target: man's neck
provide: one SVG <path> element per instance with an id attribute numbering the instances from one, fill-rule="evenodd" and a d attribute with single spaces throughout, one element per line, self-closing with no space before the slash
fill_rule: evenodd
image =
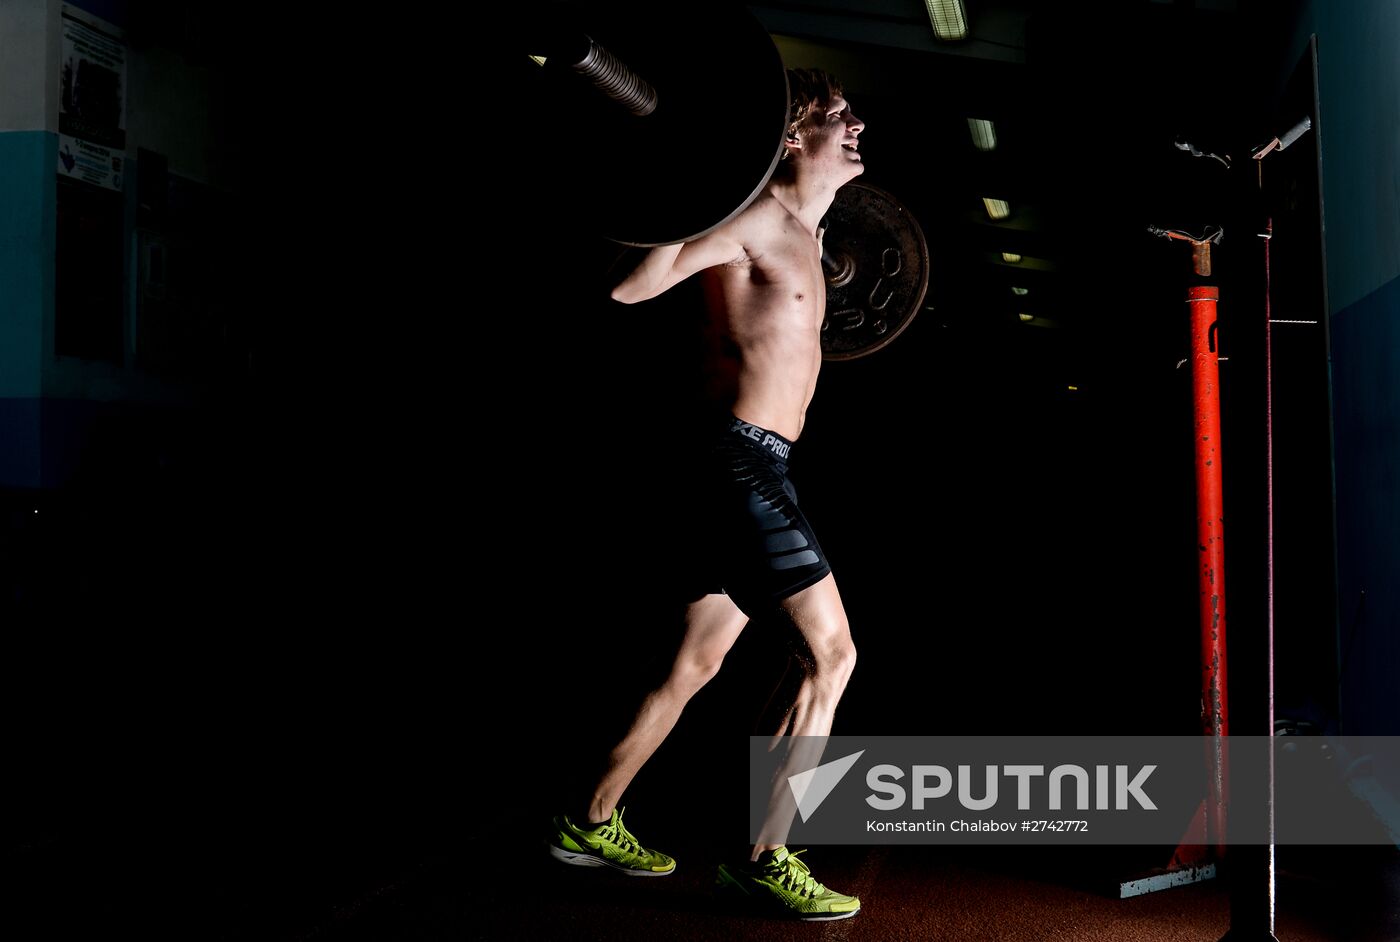
<path id="1" fill-rule="evenodd" d="M 811 184 L 806 185 L 796 179 L 789 177 L 770 181 L 769 193 L 791 213 L 815 236 L 822 219 L 827 213 L 834 199 L 835 192 L 833 188 Z"/>

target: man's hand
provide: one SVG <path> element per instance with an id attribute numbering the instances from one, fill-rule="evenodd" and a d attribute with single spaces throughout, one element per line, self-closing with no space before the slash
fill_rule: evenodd
<path id="1" fill-rule="evenodd" d="M 625 245 L 619 245 L 616 252 L 611 261 L 606 267 L 601 277 L 603 289 L 609 294 L 638 267 L 649 251 L 648 249 Z"/>

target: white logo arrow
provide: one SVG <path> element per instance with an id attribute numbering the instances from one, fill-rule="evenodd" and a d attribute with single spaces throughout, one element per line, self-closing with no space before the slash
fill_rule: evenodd
<path id="1" fill-rule="evenodd" d="M 788 783 L 798 806 L 802 821 L 806 822 L 850 770 L 865 750 L 861 751 L 788 777 Z"/>

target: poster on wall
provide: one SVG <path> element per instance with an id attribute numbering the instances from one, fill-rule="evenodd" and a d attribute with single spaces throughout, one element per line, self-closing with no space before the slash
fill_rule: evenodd
<path id="1" fill-rule="evenodd" d="M 59 146 L 59 175 L 117 191 L 122 190 L 123 154 L 119 151 L 65 135 L 60 135 Z"/>
<path id="2" fill-rule="evenodd" d="M 61 57 L 58 172 L 60 176 L 75 179 L 108 189 L 121 190 L 124 164 L 127 50 L 120 29 L 73 7 L 65 6 L 62 12 L 62 50 Z"/>

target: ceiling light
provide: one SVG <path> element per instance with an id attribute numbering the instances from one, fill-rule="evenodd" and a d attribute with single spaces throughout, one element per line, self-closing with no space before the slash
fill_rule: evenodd
<path id="1" fill-rule="evenodd" d="M 530 55 L 527 57 L 534 61 L 538 65 L 543 67 L 546 63 L 546 58 L 541 56 L 534 55 Z"/>
<path id="2" fill-rule="evenodd" d="M 1002 256 L 1003 260 L 1009 263 L 1018 263 L 1022 260 L 1022 256 L 1018 254 L 1006 252 L 1002 252 Z"/>
<path id="3" fill-rule="evenodd" d="M 938 38 L 944 40 L 961 40 L 967 35 L 966 17 L 961 0 L 925 0 L 931 23 Z"/>
<path id="4" fill-rule="evenodd" d="M 968 118 L 968 124 L 974 147 L 980 151 L 990 151 L 995 149 L 997 144 L 995 128 L 991 121 L 983 119 Z"/>
<path id="5" fill-rule="evenodd" d="M 1005 201 L 983 197 L 984 205 L 989 216 L 993 220 L 999 220 L 1007 218 L 1010 214 L 1009 204 Z"/>
<path id="6" fill-rule="evenodd" d="M 1011 290 L 1015 295 L 1020 296 L 1024 296 L 1028 294 L 1029 290 L 1023 287 L 1012 287 Z"/>
<path id="7" fill-rule="evenodd" d="M 1023 312 L 1018 314 L 1019 319 L 1023 322 L 1030 322 L 1034 320 L 1034 316 L 1035 315 Z"/>

